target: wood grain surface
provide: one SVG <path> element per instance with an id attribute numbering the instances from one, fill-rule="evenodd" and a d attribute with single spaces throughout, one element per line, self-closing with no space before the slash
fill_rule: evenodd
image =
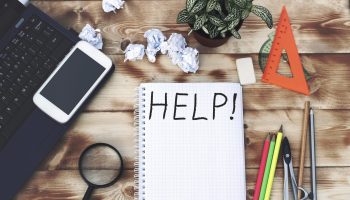
<path id="1" fill-rule="evenodd" d="M 291 144 L 296 176 L 298 170 L 304 101 L 309 100 L 315 109 L 319 199 L 345 200 L 350 198 L 350 160 L 347 154 L 350 148 L 350 66 L 350 12 L 347 0 L 313 0 L 309 1 L 293 0 L 274 1 L 270 0 L 255 0 L 255 4 L 266 6 L 271 10 L 275 26 L 279 16 L 282 5 L 286 5 L 291 21 L 297 45 L 304 65 L 313 76 L 309 83 L 312 92 L 309 97 L 260 82 L 262 74 L 258 64 L 258 53 L 261 46 L 273 30 L 268 29 L 262 21 L 252 15 L 245 21 L 241 30 L 242 39 L 238 40 L 231 38 L 227 44 L 217 48 L 209 48 L 201 46 L 191 35 L 187 36 L 188 26 L 176 24 L 177 13 L 185 6 L 185 0 L 127 0 L 123 10 L 107 14 L 102 11 L 101 1 L 90 0 L 86 1 L 72 1 L 38 0 L 33 3 L 66 27 L 73 28 L 78 33 L 87 22 L 102 30 L 104 41 L 104 52 L 110 56 L 117 67 L 112 77 L 93 100 L 43 163 L 33 177 L 23 188 L 16 198 L 20 200 L 44 200 L 81 199 L 87 187 L 79 175 L 77 162 L 82 151 L 90 144 L 98 142 L 107 142 L 119 149 L 126 163 L 126 170 L 121 180 L 112 187 L 95 191 L 93 199 L 120 200 L 132 200 L 134 191 L 133 166 L 135 159 L 135 141 L 136 137 L 133 124 L 133 107 L 138 85 L 143 82 L 239 82 L 235 62 L 237 58 L 252 57 L 257 77 L 257 84 L 244 87 L 244 115 L 246 146 L 247 199 L 252 199 L 263 140 L 268 132 L 276 131 L 282 123 Z M 185 35 L 190 46 L 198 48 L 200 52 L 200 70 L 195 74 L 184 74 L 178 67 L 174 66 L 166 56 L 159 56 L 155 64 L 149 63 L 146 59 L 142 61 L 125 63 L 121 48 L 121 44 L 129 41 L 133 43 L 146 43 L 142 33 L 151 28 L 160 28 L 168 37 L 173 31 Z M 279 162 L 271 199 L 282 199 L 283 191 L 283 168 Z M 102 154 L 96 160 L 104 170 L 113 170 L 108 154 Z M 306 152 L 305 185 L 309 190 L 309 153 Z M 283 68 L 280 73 L 285 74 L 288 70 Z M 86 166 L 90 169 L 96 169 L 96 166 Z"/>
<path id="2" fill-rule="evenodd" d="M 143 1 L 134 0 L 126 2 L 124 9 L 116 12 L 116 14 L 112 13 L 105 14 L 102 10 L 101 1 L 45 1 L 35 2 L 36 5 L 41 8 L 64 25 L 73 28 L 79 32 L 87 22 L 102 30 L 105 41 L 104 53 L 112 54 L 121 53 L 120 45 L 122 41 L 127 40 L 137 43 L 144 42 L 143 33 L 150 28 L 159 28 L 168 35 L 173 32 L 178 32 L 186 35 L 189 29 L 187 25 L 180 25 L 176 23 L 176 19 L 178 12 L 185 6 L 185 0 L 175 0 L 165 1 L 151 0 Z M 297 44 L 301 53 L 349 53 L 348 44 L 342 41 L 350 39 L 350 15 L 347 0 L 313 0 L 306 3 L 300 0 L 287 0 L 278 2 L 270 0 L 259 0 L 254 3 L 268 7 L 272 13 L 275 26 L 281 11 L 282 5 L 286 5 L 288 10 Z M 241 41 L 231 38 L 228 43 L 218 48 L 207 48 L 200 45 L 191 37 L 187 37 L 191 46 L 198 48 L 201 53 L 258 53 L 261 46 L 267 39 L 268 34 L 274 31 L 267 28 L 263 21 L 251 14 L 244 23 L 240 32 L 242 36 Z"/>

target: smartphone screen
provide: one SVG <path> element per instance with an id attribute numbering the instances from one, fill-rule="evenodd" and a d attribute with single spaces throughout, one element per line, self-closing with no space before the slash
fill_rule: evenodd
<path id="1" fill-rule="evenodd" d="M 42 90 L 40 94 L 68 115 L 75 107 L 80 101 L 101 75 L 104 72 L 105 68 L 98 63 L 83 52 L 77 48 L 71 55 L 57 72 Z"/>

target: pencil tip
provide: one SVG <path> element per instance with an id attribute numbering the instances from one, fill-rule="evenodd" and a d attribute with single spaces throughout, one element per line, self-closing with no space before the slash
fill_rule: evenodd
<path id="1" fill-rule="evenodd" d="M 283 126 L 282 124 L 279 130 L 279 132 L 283 132 Z"/>

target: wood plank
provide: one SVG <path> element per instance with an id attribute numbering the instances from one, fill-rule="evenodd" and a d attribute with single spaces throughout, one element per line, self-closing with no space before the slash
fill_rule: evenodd
<path id="1" fill-rule="evenodd" d="M 117 12 L 117 14 L 111 13 L 105 14 L 102 9 L 101 5 L 101 1 L 36 1 L 33 3 L 64 25 L 73 28 L 79 32 L 87 22 L 101 29 L 105 42 L 104 51 L 109 54 L 116 54 L 122 52 L 120 47 L 122 40 L 129 40 L 134 43 L 140 43 L 144 42 L 143 33 L 150 28 L 160 28 L 168 36 L 173 32 L 178 32 L 187 35 L 189 29 L 187 25 L 180 25 L 176 23 L 176 19 L 178 12 L 184 8 L 185 0 L 180 1 L 159 1 L 153 0 L 145 1 L 134 0 L 127 1 L 124 9 Z M 282 5 L 286 5 L 292 23 L 297 44 L 301 53 L 346 53 L 350 52 L 348 45 L 350 39 L 350 35 L 348 23 L 350 19 L 347 0 L 334 1 L 330 0 L 310 1 L 306 3 L 290 0 L 279 3 L 268 0 L 260 0 L 255 3 L 265 6 L 271 10 L 275 23 L 278 21 Z M 218 48 L 206 48 L 196 42 L 193 36 L 187 37 L 190 45 L 199 49 L 200 53 L 258 53 L 261 46 L 267 39 L 268 34 L 274 31 L 267 28 L 263 22 L 255 16 L 251 14 L 245 22 L 240 32 L 242 36 L 241 40 L 231 38 L 228 43 Z"/>
<path id="2" fill-rule="evenodd" d="M 253 57 L 254 65 L 258 82 L 257 84 L 244 86 L 244 106 L 245 110 L 279 109 L 303 109 L 305 99 L 312 101 L 312 106 L 318 109 L 350 109 L 350 92 L 349 94 L 350 82 L 344 80 L 350 80 L 350 69 L 348 66 L 350 62 L 350 57 L 346 54 L 306 54 L 302 55 L 302 60 L 304 65 L 313 75 L 314 79 L 309 82 L 311 90 L 311 96 L 308 97 L 273 85 L 263 83 L 260 81 L 262 73 L 258 65 L 258 57 L 256 54 L 244 55 L 201 54 L 200 59 L 200 70 L 195 74 L 185 74 L 176 66 L 172 65 L 167 56 L 160 56 L 155 64 L 149 63 L 148 61 L 123 63 L 123 56 L 110 56 L 118 66 L 115 73 L 88 107 L 88 111 L 132 111 L 135 100 L 135 89 L 143 82 L 237 82 L 239 81 L 236 69 L 235 59 L 249 56 Z"/>
<path id="3" fill-rule="evenodd" d="M 73 199 L 82 199 L 83 196 L 87 187 L 76 170 L 59 170 L 57 171 L 44 171 L 36 172 L 32 179 L 23 189 L 16 198 L 18 200 L 28 200 L 26 199 L 39 200 L 50 199 L 50 200 Z M 318 176 L 318 195 L 319 199 L 332 199 L 336 200 L 347 199 L 350 195 L 350 190 L 347 188 L 350 183 L 350 167 L 345 167 L 343 168 L 318 168 L 317 174 Z M 115 185 L 105 189 L 99 189 L 95 191 L 93 199 L 99 199 L 110 200 L 114 199 L 123 200 L 132 200 L 134 191 L 133 172 L 132 170 L 127 170 L 121 180 L 115 184 Z M 277 169 L 272 192 L 271 200 L 283 199 L 283 169 Z M 256 169 L 250 169 L 246 171 L 247 176 L 247 199 L 252 199 L 257 171 Z M 309 186 L 309 170 L 306 168 L 305 175 L 305 185 Z"/>
<path id="4" fill-rule="evenodd" d="M 133 124 L 133 112 L 126 112 L 106 113 L 102 112 L 100 113 L 86 113 L 81 115 L 77 122 L 65 136 L 61 142 L 47 159 L 39 170 L 70 169 L 78 169 L 77 162 L 82 151 L 90 144 L 100 142 L 107 142 L 119 149 L 124 158 L 127 168 L 132 170 L 135 159 L 135 144 L 136 135 Z M 299 148 L 301 135 L 303 110 L 270 110 L 268 111 L 245 111 L 244 117 L 246 140 L 246 163 L 247 168 L 258 168 L 260 160 L 260 149 L 262 149 L 262 143 L 268 132 L 277 131 L 281 123 L 284 125 L 285 133 L 289 138 L 293 152 L 294 166 L 298 166 L 299 160 Z M 345 152 L 349 151 L 350 145 L 350 130 L 349 126 L 350 118 L 350 114 L 348 111 L 336 110 L 316 110 L 316 124 L 317 166 L 350 166 L 350 160 Z M 113 159 L 108 155 L 101 155 L 98 159 L 103 165 L 103 169 L 113 169 L 113 166 L 107 161 Z M 306 165 L 309 166 L 309 153 L 306 153 Z"/>

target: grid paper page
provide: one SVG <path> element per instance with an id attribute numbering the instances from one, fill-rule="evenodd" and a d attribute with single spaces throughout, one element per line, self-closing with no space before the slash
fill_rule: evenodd
<path id="1" fill-rule="evenodd" d="M 226 83 L 213 83 L 163 84 L 141 84 L 141 88 L 145 88 L 144 95 L 144 110 L 145 144 L 144 176 L 145 195 L 140 195 L 139 199 L 152 200 L 242 200 L 246 200 L 245 177 L 245 169 L 243 119 L 242 90 L 240 84 Z M 153 91 L 153 104 L 165 104 L 165 93 L 167 93 L 167 108 L 164 114 L 165 106 L 153 106 L 151 115 L 151 97 Z M 214 93 L 217 93 L 215 105 L 223 105 L 215 109 L 215 120 L 213 116 Z M 177 99 L 177 105 L 175 117 L 184 119 L 174 120 L 175 99 L 176 93 L 180 94 Z M 195 106 L 195 94 L 197 94 L 195 118 L 203 117 L 201 120 L 193 120 L 193 114 Z M 235 104 L 233 102 L 235 92 L 237 94 Z M 227 96 L 226 105 L 225 100 Z"/>

